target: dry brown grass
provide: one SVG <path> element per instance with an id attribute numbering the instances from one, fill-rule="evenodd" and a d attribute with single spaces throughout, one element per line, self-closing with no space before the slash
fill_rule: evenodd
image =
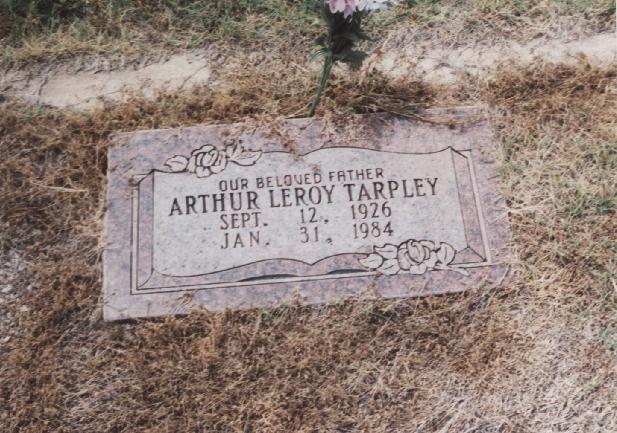
<path id="1" fill-rule="evenodd" d="M 513 245 L 520 259 L 510 285 L 497 291 L 472 291 L 457 295 L 395 301 L 357 301 L 317 307 L 283 306 L 275 310 L 193 314 L 187 317 L 108 324 L 100 321 L 100 237 L 108 134 L 113 131 L 292 116 L 304 111 L 314 84 L 292 69 L 249 71 L 236 77 L 234 88 L 217 94 L 199 88 L 190 96 L 162 95 L 155 102 L 137 99 L 88 114 L 28 107 L 9 101 L 0 106 L 0 219 L 3 225 L 2 251 L 18 251 L 26 266 L 12 281 L 21 294 L 20 303 L 9 306 L 18 319 L 9 342 L 0 346 L 0 424 L 2 432 L 352 432 L 473 432 L 478 433 L 617 432 L 617 243 L 617 150 L 614 69 L 535 66 L 527 69 L 505 68 L 490 82 L 473 82 L 451 90 L 420 83 L 393 84 L 372 76 L 359 87 L 348 79 L 334 79 L 323 101 L 322 114 L 335 118 L 379 106 L 405 108 L 410 101 L 435 105 L 489 102 L 513 232 Z M 30 307 L 28 312 L 17 311 L 20 304 Z"/>
<path id="2" fill-rule="evenodd" d="M 476 43 L 490 46 L 497 41 L 516 41 L 522 43 L 540 37 L 575 39 L 602 32 L 614 31 L 615 3 L 611 0 L 445 0 L 441 1 L 417 0 L 415 5 L 407 10 L 403 18 L 394 22 L 393 34 L 398 34 L 400 30 L 404 30 L 402 37 L 406 44 L 437 40 L 442 46 L 451 47 Z"/>
<path id="3" fill-rule="evenodd" d="M 57 11 L 26 14 L 27 7 L 16 8 L 22 14 L 14 14 L 0 2 L 0 65 L 20 65 L 86 55 L 108 56 L 113 61 L 147 57 L 159 57 L 169 52 L 203 47 L 218 42 L 233 45 L 236 50 L 258 47 L 266 51 L 274 45 L 291 44 L 291 55 L 307 58 L 313 47 L 313 39 L 324 30 L 317 22 L 314 10 L 317 0 L 151 0 L 127 0 L 110 2 L 106 0 L 74 0 L 57 3 Z M 394 9 L 371 18 L 367 23 L 369 30 L 378 41 L 391 36 L 404 45 L 436 41 L 448 47 L 464 44 L 479 43 L 489 45 L 498 40 L 522 42 L 541 37 L 574 39 L 615 29 L 615 2 L 610 0 L 404 0 Z M 7 3 L 24 4 L 29 0 L 3 0 Z"/>

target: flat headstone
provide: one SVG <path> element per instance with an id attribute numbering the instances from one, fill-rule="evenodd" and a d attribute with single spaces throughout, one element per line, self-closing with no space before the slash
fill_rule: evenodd
<path id="1" fill-rule="evenodd" d="M 353 116 L 334 120 L 299 119 L 276 122 L 267 126 L 236 124 L 143 131 L 116 135 L 109 152 L 107 209 L 105 221 L 104 279 L 104 318 L 108 320 L 186 313 L 197 308 L 215 310 L 273 306 L 291 302 L 320 303 L 352 297 L 402 297 L 463 291 L 469 288 L 500 284 L 507 273 L 508 225 L 494 159 L 491 155 L 491 131 L 479 108 L 426 111 L 421 120 L 380 115 Z"/>

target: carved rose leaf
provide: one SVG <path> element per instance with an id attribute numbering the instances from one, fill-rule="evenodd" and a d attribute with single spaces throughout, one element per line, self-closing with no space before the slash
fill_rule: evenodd
<path id="1" fill-rule="evenodd" d="M 191 173 L 195 173 L 196 169 L 196 155 L 195 157 L 194 155 L 190 157 L 188 161 L 187 167 L 186 169 Z"/>
<path id="2" fill-rule="evenodd" d="M 230 158 L 233 162 L 239 165 L 244 166 L 249 166 L 255 164 L 257 160 L 261 157 L 262 153 L 261 151 L 250 151 L 242 149 L 242 151 L 232 158 Z"/>
<path id="3" fill-rule="evenodd" d="M 365 258 L 359 260 L 360 264 L 361 264 L 365 267 L 371 269 L 375 269 L 379 268 L 382 264 L 383 263 L 383 259 L 379 254 L 374 253 L 370 254 Z"/>
<path id="4" fill-rule="evenodd" d="M 382 264 L 377 270 L 381 273 L 387 275 L 394 275 L 400 272 L 400 268 L 397 258 L 392 258 L 394 259 L 389 259 L 385 260 Z"/>
<path id="5" fill-rule="evenodd" d="M 236 158 L 242 153 L 242 149 L 240 145 L 238 143 L 234 143 L 232 144 L 227 144 L 225 148 L 225 152 L 228 158 L 233 161 Z"/>
<path id="6" fill-rule="evenodd" d="M 386 244 L 382 247 L 376 247 L 374 248 L 375 252 L 379 254 L 385 259 L 393 259 L 397 257 L 398 247 L 392 244 Z"/>
<path id="7" fill-rule="evenodd" d="M 186 170 L 189 162 L 189 159 L 184 156 L 180 155 L 175 155 L 167 160 L 164 165 L 169 168 L 170 172 L 181 172 Z"/>

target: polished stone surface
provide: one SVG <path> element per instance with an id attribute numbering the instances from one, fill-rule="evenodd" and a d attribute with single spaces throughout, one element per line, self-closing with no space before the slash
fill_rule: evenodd
<path id="1" fill-rule="evenodd" d="M 460 291 L 476 286 L 502 283 L 507 271 L 508 226 L 491 147 L 490 130 L 479 108 L 426 111 L 424 120 L 396 118 L 384 115 L 355 116 L 339 120 L 340 128 L 316 119 L 297 119 L 259 127 L 247 124 L 203 126 L 115 135 L 109 154 L 109 189 L 105 224 L 104 283 L 106 320 L 185 313 L 196 308 L 210 309 L 265 307 L 292 302 L 321 303 L 349 297 L 401 297 Z"/>

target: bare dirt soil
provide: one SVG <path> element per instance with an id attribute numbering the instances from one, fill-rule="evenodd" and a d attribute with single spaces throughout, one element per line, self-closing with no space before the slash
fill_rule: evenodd
<path id="1" fill-rule="evenodd" d="M 210 49 L 170 55 L 160 59 L 132 63 L 131 65 L 113 64 L 99 57 L 80 58 L 44 66 L 5 71 L 0 78 L 0 88 L 10 95 L 30 102 L 59 107 L 86 109 L 101 105 L 103 99 L 119 100 L 129 93 L 141 92 L 148 97 L 154 97 L 158 91 L 185 91 L 198 84 L 214 86 L 231 85 L 229 74 L 240 65 L 253 61 L 260 54 L 243 51 L 223 52 Z M 520 65 L 529 64 L 537 60 L 559 64 L 577 64 L 583 56 L 587 62 L 599 66 L 613 64 L 617 59 L 617 43 L 614 33 L 602 33 L 574 40 L 539 38 L 523 44 L 511 40 L 489 45 L 483 44 L 464 45 L 456 47 L 436 46 L 432 40 L 419 44 L 408 41 L 408 32 L 392 32 L 384 43 L 374 49 L 374 54 L 366 61 L 365 71 L 376 70 L 393 79 L 410 79 L 418 78 L 433 82 L 448 84 L 474 77 L 488 77 L 508 58 Z"/>

